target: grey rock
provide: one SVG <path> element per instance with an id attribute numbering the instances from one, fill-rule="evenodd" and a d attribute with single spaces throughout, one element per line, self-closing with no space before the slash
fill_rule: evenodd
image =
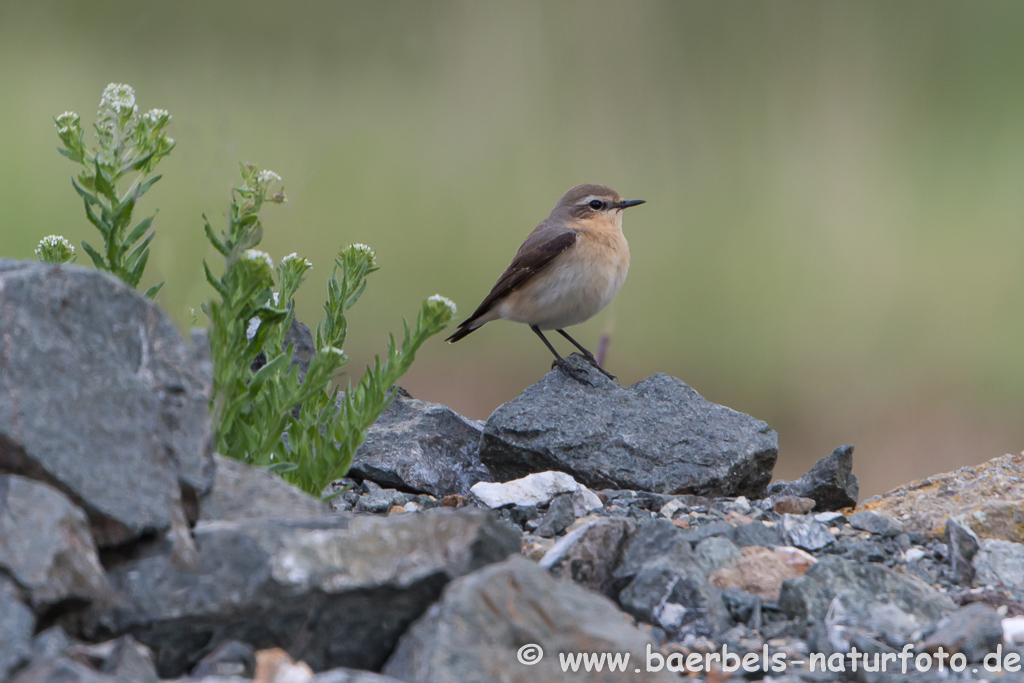
<path id="1" fill-rule="evenodd" d="M 824 557 L 810 567 L 804 577 L 784 581 L 779 599 L 779 607 L 792 619 L 799 619 L 812 629 L 819 624 L 833 628 L 837 626 L 864 626 L 874 632 L 875 626 L 883 617 L 894 626 L 885 635 L 897 638 L 910 635 L 904 631 L 912 626 L 923 630 L 953 611 L 955 607 L 950 599 L 916 577 L 898 573 L 876 563 L 858 564 L 839 557 Z M 833 602 L 838 596 L 847 607 L 843 619 L 834 618 L 832 624 L 826 624 L 826 617 Z M 817 646 L 822 647 L 828 644 L 819 642 Z"/>
<path id="2" fill-rule="evenodd" d="M 622 561 L 614 573 L 614 579 L 625 582 L 629 580 L 638 573 L 645 564 L 655 560 L 664 560 L 670 563 L 693 564 L 693 552 L 690 544 L 670 521 L 662 519 L 656 519 L 640 526 L 628 547 Z"/>
<path id="3" fill-rule="evenodd" d="M 309 365 L 316 352 L 313 337 L 309 327 L 292 316 L 291 322 L 283 340 L 283 349 L 292 346 L 292 356 L 291 365 L 297 368 L 298 381 L 303 382 L 308 371 Z M 252 362 L 250 368 L 254 373 L 267 364 L 265 354 L 261 351 Z M 253 328 L 252 333 L 248 335 L 250 340 L 255 332 Z"/>
<path id="4" fill-rule="evenodd" d="M 999 539 L 983 539 L 980 543 L 980 547 L 973 559 L 973 567 L 975 571 L 975 580 L 977 584 L 1018 588 L 1024 588 L 1024 544 L 1015 543 Z"/>
<path id="5" fill-rule="evenodd" d="M 0 354 L 6 361 L 0 380 L 0 470 L 42 480 L 62 491 L 86 512 L 99 547 L 123 544 L 146 534 L 168 530 L 174 524 L 182 535 L 186 513 L 195 514 L 195 501 L 210 489 L 213 479 L 209 409 L 210 369 L 182 338 L 172 321 L 156 306 L 112 276 L 83 267 L 0 260 Z"/>
<path id="6" fill-rule="evenodd" d="M 35 635 L 32 641 L 32 660 L 54 660 L 59 658 L 67 649 L 75 644 L 74 640 L 70 638 L 61 626 L 53 626 Z"/>
<path id="7" fill-rule="evenodd" d="M 851 526 L 856 529 L 869 532 L 874 535 L 885 537 L 893 537 L 903 533 L 903 526 L 896 520 L 886 515 L 871 511 L 861 511 L 853 514 L 849 516 L 848 521 Z"/>
<path id="8" fill-rule="evenodd" d="M 978 602 L 963 607 L 941 621 L 936 630 L 925 640 L 925 649 L 935 653 L 940 646 L 946 652 L 954 653 L 959 652 L 964 654 L 969 662 L 981 662 L 985 655 L 996 650 L 1003 641 L 1003 631 L 999 614 L 990 606 Z"/>
<path id="9" fill-rule="evenodd" d="M 687 636 L 702 638 L 713 638 L 730 625 L 729 614 L 722 600 L 720 591 L 709 584 L 702 570 L 695 562 L 679 563 L 658 559 L 645 564 L 629 584 L 619 593 L 618 602 L 624 610 L 641 620 L 658 626 L 675 639 L 681 639 Z"/>
<path id="10" fill-rule="evenodd" d="M 713 536 L 699 542 L 694 549 L 694 558 L 696 563 L 701 569 L 705 576 L 709 576 L 716 569 L 732 567 L 740 560 L 741 554 L 737 546 L 725 536 Z"/>
<path id="11" fill-rule="evenodd" d="M 35 617 L 30 609 L 21 602 L 21 597 L 17 586 L 5 576 L 0 573 L 0 680 L 4 680 L 16 668 L 29 659 L 33 653 L 32 638 L 36 623 Z"/>
<path id="12" fill-rule="evenodd" d="M 411 496 L 399 492 L 393 489 L 375 489 L 370 491 L 361 497 L 356 504 L 355 509 L 360 512 L 378 513 L 386 513 L 395 505 L 403 505 L 411 499 Z"/>
<path id="13" fill-rule="evenodd" d="M 312 678 L 311 683 L 405 683 L 394 678 L 380 674 L 371 672 L 343 668 L 339 668 L 317 674 Z"/>
<path id="14" fill-rule="evenodd" d="M 660 373 L 625 389 L 597 372 L 575 353 L 568 362 L 589 376 L 592 387 L 568 377 L 555 369 L 517 398 L 499 407 L 486 422 L 479 455 L 498 480 L 514 479 L 535 471 L 556 470 L 567 472 L 589 488 L 622 488 L 667 494 L 690 493 L 718 496 L 762 496 L 777 457 L 777 435 L 764 422 L 707 401 L 682 381 Z"/>
<path id="15" fill-rule="evenodd" d="M 158 683 L 158 678 L 152 656 L 152 652 L 148 648 L 134 640 L 131 636 L 126 635 L 119 638 L 115 642 L 110 655 L 102 664 L 100 671 L 116 678 L 134 683 Z"/>
<path id="16" fill-rule="evenodd" d="M 715 536 L 731 536 L 735 528 L 728 522 L 721 520 L 717 520 L 712 522 L 694 526 L 689 529 L 680 531 L 683 538 L 692 543 L 698 543 L 703 540 Z"/>
<path id="17" fill-rule="evenodd" d="M 562 494 L 554 499 L 551 503 L 548 510 L 541 519 L 540 523 L 536 530 L 536 534 L 545 538 L 550 538 L 561 534 L 576 518 L 574 513 L 573 494 Z"/>
<path id="18" fill-rule="evenodd" d="M 827 526 L 806 517 L 790 515 L 784 515 L 782 522 L 783 535 L 789 544 L 812 552 L 822 549 L 833 543 L 835 539 Z"/>
<path id="19" fill-rule="evenodd" d="M 962 525 L 952 518 L 947 519 L 945 530 L 945 536 L 953 580 L 958 584 L 969 587 L 973 584 L 976 574 L 972 559 L 977 555 L 980 547 L 978 538 L 968 526 Z"/>
<path id="20" fill-rule="evenodd" d="M 815 509 L 820 512 L 837 510 L 857 505 L 859 488 L 856 476 L 852 474 L 852 458 L 854 449 L 853 445 L 844 445 L 835 449 L 831 454 L 820 460 L 807 472 L 797 480 L 792 482 L 781 480 L 773 483 L 768 489 L 768 495 L 791 495 L 810 498 L 816 502 Z"/>
<path id="21" fill-rule="evenodd" d="M 784 544 L 781 536 L 775 527 L 769 527 L 759 520 L 736 526 L 730 536 L 731 540 L 738 546 L 742 547 L 747 546 L 776 547 Z"/>
<path id="22" fill-rule="evenodd" d="M 366 439 L 354 456 L 348 476 L 360 479 L 368 479 L 387 487 L 433 495 L 439 498 L 451 494 L 467 495 L 471 486 L 480 481 L 491 481 L 491 474 L 479 459 L 479 446 L 483 423 L 463 417 L 445 406 L 414 399 L 402 389 L 387 409 L 367 431 Z"/>
<path id="23" fill-rule="evenodd" d="M 252 679 L 255 671 L 255 648 L 248 643 L 236 640 L 226 640 L 220 642 L 215 648 L 201 659 L 192 670 L 190 675 L 194 678 L 200 678 L 210 676 L 239 676 Z"/>
<path id="24" fill-rule="evenodd" d="M 65 657 L 54 660 L 34 661 L 7 682 L 10 683 L 124 683 L 124 679 L 119 679 L 98 672 L 82 663 Z"/>
<path id="25" fill-rule="evenodd" d="M 228 521 L 262 518 L 287 519 L 303 519 L 331 513 L 324 503 L 262 468 L 254 467 L 230 458 L 215 454 L 216 475 L 212 491 L 201 500 L 199 518 L 203 521 L 223 520 Z"/>
<path id="26" fill-rule="evenodd" d="M 179 676 L 195 665 L 205 648 L 212 648 L 225 640 L 241 640 L 259 648 L 284 646 L 295 660 L 305 660 L 315 671 L 340 666 L 370 669 L 380 667 L 404 629 L 434 601 L 447 581 L 519 551 L 519 536 L 496 522 L 485 512 L 470 508 L 386 517 L 340 514 L 308 520 L 201 522 L 194 529 L 199 564 L 195 572 L 177 566 L 167 545 L 109 569 L 111 584 L 123 594 L 123 602 L 110 609 L 92 612 L 83 630 L 92 641 L 129 633 L 155 651 L 158 671 L 162 677 Z"/>
<path id="27" fill-rule="evenodd" d="M 550 570 L 555 578 L 569 579 L 585 587 L 611 597 L 613 590 L 615 569 L 623 557 L 636 529 L 636 524 L 628 519 L 600 518 L 580 527 L 566 535 L 553 545 L 539 562 L 540 566 Z"/>
<path id="28" fill-rule="evenodd" d="M 86 515 L 62 493 L 44 483 L 16 475 L 0 475 L 0 566 L 25 589 L 30 603 L 40 613 L 47 607 L 66 600 L 73 599 L 87 602 L 108 596 L 109 586 L 92 539 Z"/>
<path id="29" fill-rule="evenodd" d="M 630 653 L 628 672 L 587 672 L 585 679 L 594 682 L 642 681 L 654 683 L 675 680 L 673 673 L 633 673 L 634 663 L 644 661 L 647 647 L 655 645 L 650 637 L 632 625 L 631 620 L 608 599 L 566 581 L 556 581 L 545 570 L 523 558 L 515 557 L 451 582 L 438 602 L 404 634 L 382 672 L 408 683 L 493 683 L 500 680 L 511 683 L 577 681 L 581 674 L 561 670 L 558 653 L 597 652 Z M 526 666 L 517 659 L 538 655 L 529 645 L 539 645 L 544 653 L 533 666 Z"/>

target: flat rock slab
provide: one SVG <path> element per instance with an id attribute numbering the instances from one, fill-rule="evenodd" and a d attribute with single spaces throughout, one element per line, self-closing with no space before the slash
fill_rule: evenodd
<path id="1" fill-rule="evenodd" d="M 905 531 L 925 533 L 936 538 L 943 537 L 947 518 L 953 517 L 969 528 L 980 538 L 994 538 L 1020 543 L 1024 542 L 1024 454 L 1000 456 L 979 465 L 936 475 L 915 481 L 864 501 L 857 509 L 880 512 L 901 521 Z"/>
<path id="2" fill-rule="evenodd" d="M 402 389 L 387 409 L 367 431 L 366 439 L 357 451 L 347 476 L 360 480 L 368 479 L 384 487 L 429 494 L 439 498 L 449 495 L 466 495 L 476 482 L 492 480 L 490 473 L 479 459 L 479 446 L 483 423 L 462 416 L 444 405 L 417 400 Z"/>
<path id="3" fill-rule="evenodd" d="M 224 640 L 239 640 L 259 648 L 282 647 L 297 661 L 303 660 L 316 671 L 343 666 L 359 669 L 379 669 L 406 627 L 435 601 L 447 581 L 518 552 L 520 536 L 483 511 L 469 508 L 388 517 L 342 514 L 305 520 L 278 521 L 272 520 L 200 522 L 194 529 L 199 569 L 193 572 L 176 566 L 169 544 L 143 557 L 109 568 L 110 583 L 123 595 L 120 605 L 92 613 L 84 629 L 91 640 L 101 640 L 127 633 L 155 650 L 159 675 L 170 678 L 187 672 L 205 654 Z"/>
<path id="4" fill-rule="evenodd" d="M 112 276 L 80 267 L 2 260 L 0 266 L 0 470 L 45 481 L 66 494 L 87 513 L 95 539 L 100 546 L 124 544 L 145 534 L 166 531 L 174 521 L 183 520 L 182 500 L 192 501 L 210 489 L 213 477 L 209 407 L 210 367 L 195 356 L 172 322 L 159 308 Z"/>
<path id="5" fill-rule="evenodd" d="M 549 683 L 585 680 L 595 682 L 642 681 L 652 683 L 677 680 L 675 674 L 644 672 L 647 649 L 658 650 L 650 636 L 632 625 L 632 620 L 607 599 L 567 581 L 554 580 L 545 570 L 522 557 L 513 557 L 452 582 L 445 590 L 442 599 L 408 630 L 382 672 L 409 683 Z M 578 672 L 562 671 L 559 654 L 628 653 L 629 659 L 624 671 L 589 671 L 580 666 Z"/>
<path id="6" fill-rule="evenodd" d="M 708 401 L 680 380 L 661 373 L 626 388 L 604 377 L 575 353 L 568 361 L 588 375 L 591 386 L 569 377 L 555 369 L 512 401 L 499 407 L 486 422 L 479 456 L 500 482 L 522 477 L 533 472 L 556 470 L 566 472 L 588 487 L 638 490 L 666 494 L 693 493 L 717 497 L 734 496 L 762 497 L 777 456 L 777 434 L 762 421 Z"/>

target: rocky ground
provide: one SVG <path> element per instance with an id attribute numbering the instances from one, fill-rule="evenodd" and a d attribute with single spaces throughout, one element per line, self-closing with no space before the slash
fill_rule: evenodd
<path id="1" fill-rule="evenodd" d="M 840 446 L 796 482 L 772 481 L 777 436 L 764 422 L 708 402 L 680 380 L 659 374 L 626 388 L 590 371 L 591 387 L 553 372 L 481 423 L 402 393 L 371 430 L 348 475 L 328 490 L 329 504 L 294 489 L 275 476 L 212 454 L 207 416 L 210 364 L 158 309 L 110 277 L 81 269 L 0 260 L 0 678 L 20 683 L 202 681 L 206 683 L 395 683 L 598 681 L 1024 681 L 1014 669 L 1024 652 L 1024 456 L 1009 456 L 923 480 L 859 504 L 852 446 Z"/>

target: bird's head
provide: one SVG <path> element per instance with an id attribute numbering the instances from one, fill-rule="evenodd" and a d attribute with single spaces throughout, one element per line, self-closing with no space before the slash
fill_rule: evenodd
<path id="1" fill-rule="evenodd" d="M 574 187 L 563 195 L 556 206 L 553 213 L 567 214 L 572 220 L 584 222 L 592 220 L 612 220 L 619 217 L 620 212 L 624 209 L 645 203 L 645 200 L 625 200 L 615 191 L 605 186 L 590 184 L 582 184 Z"/>

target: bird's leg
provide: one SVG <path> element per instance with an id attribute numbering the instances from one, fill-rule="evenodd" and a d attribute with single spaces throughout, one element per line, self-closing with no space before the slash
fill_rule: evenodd
<path id="1" fill-rule="evenodd" d="M 562 329 L 555 330 L 576 347 L 584 356 L 587 361 L 595 368 L 611 380 L 617 380 L 616 376 L 612 375 L 601 367 L 592 353 L 577 342 Z"/>
<path id="2" fill-rule="evenodd" d="M 561 357 L 536 325 L 529 326 L 540 338 L 555 357 L 555 361 L 552 362 L 552 367 L 559 367 L 565 374 L 582 383 L 593 386 L 586 374 L 572 367 L 566 360 Z"/>

